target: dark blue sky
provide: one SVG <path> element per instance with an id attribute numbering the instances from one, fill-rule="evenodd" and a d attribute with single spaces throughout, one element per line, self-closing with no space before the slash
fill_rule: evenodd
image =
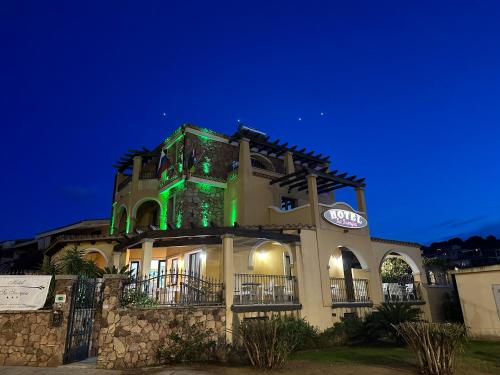
<path id="1" fill-rule="evenodd" d="M 333 1 L 296 3 L 292 1 L 170 2 L 129 1 L 61 2 L 3 0 L 0 4 L 1 57 L 0 62 L 0 105 L 2 180 L 1 188 L 2 206 L 0 240 L 24 236 L 86 218 L 109 217 L 113 182 L 113 163 L 129 148 L 156 145 L 182 123 L 190 122 L 229 134 L 235 130 L 238 119 L 285 141 L 331 156 L 334 168 L 367 177 L 367 202 L 372 235 L 421 242 L 474 233 L 500 235 L 500 105 L 500 1 Z"/>

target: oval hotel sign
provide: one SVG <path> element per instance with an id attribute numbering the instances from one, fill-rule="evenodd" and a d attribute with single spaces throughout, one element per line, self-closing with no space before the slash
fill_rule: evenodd
<path id="1" fill-rule="evenodd" d="M 343 209 L 333 208 L 328 210 L 323 213 L 324 218 L 329 222 L 335 225 L 346 228 L 355 229 L 359 229 L 367 226 L 367 220 L 360 215 L 354 212 Z"/>

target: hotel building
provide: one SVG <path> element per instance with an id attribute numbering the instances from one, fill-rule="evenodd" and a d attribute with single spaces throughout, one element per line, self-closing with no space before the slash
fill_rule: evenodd
<path id="1" fill-rule="evenodd" d="M 313 325 L 325 329 L 347 314 L 362 315 L 383 301 L 420 305 L 427 320 L 431 318 L 419 244 L 370 237 L 370 224 L 365 196 L 366 180 L 342 171 L 326 156 L 269 137 L 265 133 L 242 126 L 230 136 L 192 125 L 183 125 L 154 149 L 130 150 L 115 166 L 116 170 L 109 233 L 83 239 L 74 238 L 57 242 L 46 250 L 46 255 L 57 257 L 65 250 L 76 244 L 99 265 L 129 266 L 138 281 L 143 274 L 153 279 L 148 290 L 162 304 L 170 305 L 203 304 L 218 304 L 226 306 L 226 319 L 230 322 L 274 312 L 289 312 L 305 318 Z M 402 258 L 412 270 L 405 280 L 383 282 L 380 272 L 382 263 L 389 258 Z M 355 207 L 335 200 L 335 192 L 339 189 L 353 189 L 356 197 Z"/>

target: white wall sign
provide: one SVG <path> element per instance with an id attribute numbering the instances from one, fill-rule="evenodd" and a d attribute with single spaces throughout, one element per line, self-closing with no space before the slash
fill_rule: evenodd
<path id="1" fill-rule="evenodd" d="M 343 209 L 337 208 L 334 208 L 327 210 L 323 213 L 323 217 L 330 223 L 344 228 L 355 229 L 359 229 L 367 226 L 367 220 L 359 214 L 355 212 Z"/>
<path id="2" fill-rule="evenodd" d="M 0 310 L 35 310 L 41 308 L 45 304 L 52 276 L 28 275 L 0 275 Z"/>
<path id="3" fill-rule="evenodd" d="M 66 294 L 56 294 L 55 297 L 55 302 L 58 303 L 65 303 L 66 301 Z"/>

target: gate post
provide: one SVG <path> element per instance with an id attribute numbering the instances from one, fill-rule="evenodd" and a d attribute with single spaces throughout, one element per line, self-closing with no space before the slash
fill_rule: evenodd
<path id="1" fill-rule="evenodd" d="M 75 275 L 55 275 L 55 294 L 65 295 L 67 300 L 63 303 L 54 301 L 53 306 L 53 311 L 57 310 L 62 311 L 62 321 L 54 342 L 49 337 L 48 345 L 53 345 L 59 347 L 57 358 L 53 363 L 49 364 L 49 366 L 55 366 L 62 365 L 64 355 L 67 336 L 70 312 L 72 301 L 72 291 L 77 278 Z"/>
<path id="2" fill-rule="evenodd" d="M 120 306 L 120 300 L 123 290 L 123 285 L 127 277 L 126 275 L 114 274 L 107 274 L 103 276 L 104 281 L 101 320 L 98 342 L 97 368 L 110 368 L 108 365 L 108 355 L 114 352 L 113 346 L 114 344 L 114 326 L 115 318 L 118 317 L 117 310 Z"/>

